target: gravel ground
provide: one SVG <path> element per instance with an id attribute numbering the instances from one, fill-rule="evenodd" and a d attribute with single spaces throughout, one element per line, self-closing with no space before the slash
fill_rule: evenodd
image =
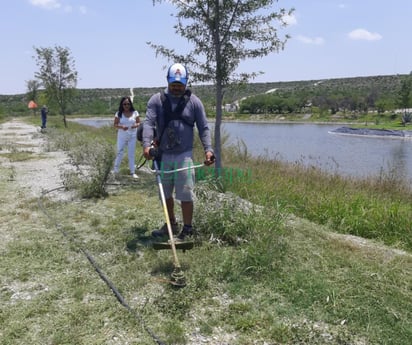
<path id="1" fill-rule="evenodd" d="M 29 196 L 35 197 L 39 197 L 42 193 L 62 186 L 61 172 L 66 169 L 70 169 L 68 162 L 68 158 L 63 152 L 50 151 L 46 138 L 39 128 L 15 119 L 0 125 L 0 163 L 5 167 L 10 168 L 10 180 L 18 184 L 20 190 Z M 18 161 L 9 161 L 4 155 L 8 153 L 15 153 L 17 152 L 25 152 L 30 159 Z M 68 200 L 73 196 L 62 189 L 59 193 L 52 193 L 49 197 L 60 200 Z"/>

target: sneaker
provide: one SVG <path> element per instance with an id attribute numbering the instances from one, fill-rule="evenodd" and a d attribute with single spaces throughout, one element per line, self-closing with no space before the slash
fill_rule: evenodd
<path id="1" fill-rule="evenodd" d="M 182 230 L 179 234 L 176 239 L 176 241 L 183 241 L 187 240 L 187 237 L 189 237 L 193 236 L 193 228 L 191 226 L 187 226 L 185 225 Z"/>
<path id="2" fill-rule="evenodd" d="M 160 229 L 152 231 L 152 236 L 155 237 L 161 237 L 168 236 L 168 230 L 166 222 Z M 179 228 L 178 223 L 171 223 L 172 232 L 173 234 L 177 234 Z"/>
<path id="3" fill-rule="evenodd" d="M 134 173 L 132 173 L 131 176 L 133 179 L 138 179 L 139 178 L 138 175 L 137 175 Z"/>

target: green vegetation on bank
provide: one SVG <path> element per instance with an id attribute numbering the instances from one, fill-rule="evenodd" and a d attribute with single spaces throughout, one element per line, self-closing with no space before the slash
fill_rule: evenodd
<path id="1" fill-rule="evenodd" d="M 266 206 L 280 205 L 289 212 L 312 221 L 318 224 L 326 225 L 339 233 L 355 235 L 370 239 L 405 250 L 412 251 L 412 225 L 410 221 L 412 217 L 412 189 L 406 178 L 397 175 L 396 171 L 382 171 L 380 176 L 371 176 L 364 179 L 344 178 L 336 174 L 325 173 L 312 166 L 306 167 L 298 163 L 294 164 L 287 164 L 279 161 L 262 158 L 255 159 L 247 157 L 240 151 L 238 157 L 232 161 L 235 156 L 230 155 L 230 166 L 242 169 L 246 166 L 251 176 L 249 184 L 229 184 L 228 189 L 255 203 Z"/>
<path id="2" fill-rule="evenodd" d="M 153 176 L 139 171 L 140 181 L 136 184 L 126 183 L 116 187 L 107 185 L 107 197 L 82 199 L 75 203 L 55 202 L 46 198 L 41 201 L 51 219 L 43 216 L 37 200 L 22 200 L 23 208 L 2 209 L 1 217 L 10 226 L 12 217 L 20 219 L 16 230 L 20 239 L 4 245 L 0 273 L 2 280 L 1 308 L 2 344 L 103 344 L 119 343 L 154 344 L 142 324 L 120 305 L 81 254 L 79 247 L 87 249 L 120 291 L 133 310 L 143 318 L 152 331 L 167 344 L 201 343 L 202 339 L 192 340 L 195 335 L 234 345 L 267 344 L 380 344 L 405 345 L 412 339 L 412 287 L 411 201 L 412 191 L 394 176 L 386 174 L 365 180 L 345 179 L 310 168 L 260 158 L 252 159 L 241 149 L 225 147 L 224 160 L 227 176 L 218 183 L 204 180 L 198 182 L 195 223 L 204 244 L 184 253 L 178 253 L 189 285 L 178 291 L 166 283 L 172 269 L 171 253 L 164 251 L 157 252 L 146 246 L 148 233 L 164 221 Z M 51 151 L 55 145 L 75 152 L 89 140 L 95 143 L 97 153 L 105 155 L 107 145 L 114 149 L 115 133 L 112 128 L 90 128 L 71 123 L 66 130 L 58 117 L 51 117 L 48 136 Z M 7 182 L 8 170 L 3 166 L 0 170 L 0 187 L 3 197 L 17 186 Z M 17 298 L 11 288 L 31 292 L 31 299 Z M 56 224 L 74 240 L 63 239 Z M 343 236 L 338 233 L 362 236 L 373 241 Z M 36 214 L 35 230 L 31 214 Z M 38 119 L 25 119 L 37 125 Z M 204 170 L 198 177 L 209 176 Z M 226 191 L 224 199 L 218 192 Z"/>

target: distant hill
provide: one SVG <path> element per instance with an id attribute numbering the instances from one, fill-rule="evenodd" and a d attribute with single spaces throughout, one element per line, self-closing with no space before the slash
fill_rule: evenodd
<path id="1" fill-rule="evenodd" d="M 312 80 L 281 82 L 252 83 L 230 87 L 224 95 L 224 103 L 232 103 L 243 98 L 266 93 L 275 90 L 286 97 L 290 94 L 296 93 L 303 94 L 320 94 L 324 93 L 331 94 L 352 93 L 365 96 L 371 94 L 383 96 L 390 98 L 396 98 L 399 92 L 402 79 L 409 75 L 383 75 L 381 76 L 374 76 Z M 121 97 L 130 94 L 130 88 L 98 88 L 94 89 L 79 89 L 77 94 L 69 110 L 71 114 L 113 114 L 116 110 Z M 27 107 L 29 101 L 24 93 L 15 95 L 0 95 L 0 114 L 15 115 L 30 113 Z M 215 87 L 211 85 L 193 85 L 191 90 L 203 100 L 207 109 L 214 109 Z M 134 101 L 136 108 L 140 111 L 144 111 L 147 101 L 152 94 L 161 90 L 164 86 L 146 88 L 134 88 Z"/>

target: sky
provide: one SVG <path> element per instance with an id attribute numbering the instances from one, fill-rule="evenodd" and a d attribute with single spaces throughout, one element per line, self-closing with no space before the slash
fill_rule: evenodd
<path id="1" fill-rule="evenodd" d="M 78 74 L 78 88 L 119 88 L 160 87 L 166 84 L 166 67 L 173 62 L 156 55 L 146 42 L 160 44 L 184 54 L 190 50 L 189 43 L 176 34 L 173 27 L 177 20 L 171 16 L 174 8 L 166 2 L 153 6 L 152 0 L 0 0 L 0 45 L 1 49 L 0 78 L 0 95 L 27 93 L 27 81 L 35 79 L 34 75 L 37 70 L 34 48 L 59 46 L 69 48 Z M 285 19 L 289 25 L 278 32 L 281 37 L 287 34 L 291 36 L 283 50 L 265 57 L 243 61 L 236 72 L 265 72 L 252 82 L 269 82 L 311 80 L 383 75 L 408 74 L 412 71 L 412 0 L 280 0 L 273 6 L 275 11 L 281 7 L 295 9 L 293 15 Z"/>

